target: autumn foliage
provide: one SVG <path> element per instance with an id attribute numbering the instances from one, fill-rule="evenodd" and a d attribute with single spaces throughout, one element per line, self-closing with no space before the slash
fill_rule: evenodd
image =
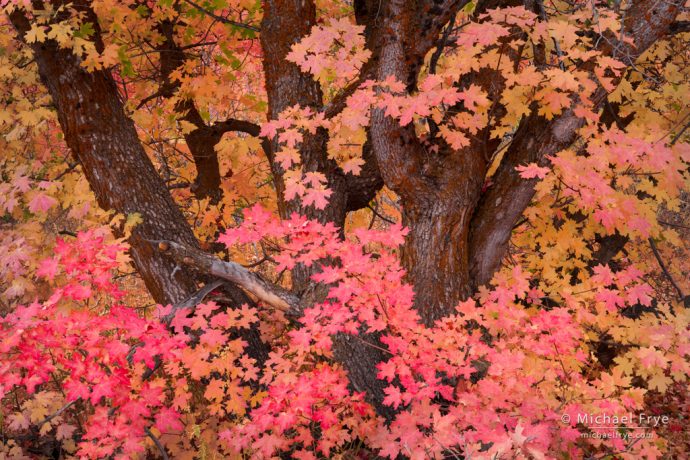
<path id="1" fill-rule="evenodd" d="M 0 25 L 0 229 L 0 458 L 379 458 L 442 459 L 684 458 L 688 451 L 690 348 L 690 207 L 690 4 L 636 0 L 620 2 L 320 1 L 168 0 L 2 1 Z M 669 417 L 664 423 L 652 423 L 644 414 Z"/>

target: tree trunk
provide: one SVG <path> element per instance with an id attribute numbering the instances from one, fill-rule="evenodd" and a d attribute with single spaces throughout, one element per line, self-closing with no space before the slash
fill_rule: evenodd
<path id="1" fill-rule="evenodd" d="M 100 206 L 104 209 L 112 209 L 122 214 L 140 213 L 144 222 L 134 228 L 130 242 L 133 262 L 154 299 L 164 304 L 180 301 L 196 290 L 195 278 L 187 269 L 179 267 L 152 248 L 149 239 L 172 239 L 195 247 L 198 243 L 184 217 L 172 199 L 141 145 L 133 122 L 125 113 L 114 81 L 109 72 L 101 70 L 88 72 L 81 67 L 79 58 L 69 49 L 60 49 L 54 41 L 31 44 L 41 79 L 47 88 L 57 109 L 58 118 L 68 146 L 81 165 Z M 31 28 L 29 21 L 19 10 L 11 14 L 12 23 L 22 36 Z"/>
<path id="2" fill-rule="evenodd" d="M 269 107 L 268 118 L 277 119 L 282 111 L 296 104 L 318 110 L 323 107 L 322 94 L 319 84 L 293 64 L 285 59 L 292 45 L 309 33 L 316 22 L 316 7 L 312 0 L 269 0 L 264 3 L 264 13 L 261 29 L 261 41 L 264 53 L 264 68 Z M 297 201 L 285 202 L 284 197 L 283 171 L 273 160 L 273 154 L 279 146 L 273 140 L 268 155 L 274 175 L 274 181 L 278 195 L 280 215 L 284 218 L 295 212 L 323 222 L 331 222 L 342 229 L 347 212 L 367 205 L 382 184 L 369 142 L 364 153 L 368 160 L 360 176 L 346 176 L 327 154 L 327 133 L 320 129 L 315 135 L 305 134 L 304 141 L 300 147 L 300 155 L 304 171 L 318 171 L 326 176 L 329 188 L 332 192 L 329 203 L 324 210 L 317 210 L 312 207 L 304 207 Z M 368 401 L 374 405 L 379 414 L 391 418 L 393 411 L 383 404 L 385 382 L 376 378 L 376 364 L 385 360 L 386 356 L 374 346 L 368 345 L 378 343 L 378 338 L 370 335 L 355 337 L 339 333 L 333 339 L 334 358 L 347 369 L 351 386 L 355 391 L 362 391 L 366 393 Z M 303 304 L 324 301 L 325 287 L 314 286 L 310 278 L 318 266 L 307 268 L 298 265 L 292 272 L 293 290 L 305 296 Z"/>
<path id="3" fill-rule="evenodd" d="M 131 256 L 135 267 L 155 301 L 164 304 L 181 302 L 197 292 L 197 282 L 204 281 L 204 276 L 178 264 L 152 245 L 151 240 L 171 240 L 195 248 L 200 246 L 185 218 L 171 196 L 141 145 L 133 122 L 125 113 L 115 82 L 109 72 L 103 70 L 88 72 L 81 67 L 79 58 L 68 49 L 60 49 L 54 41 L 31 44 L 42 81 L 47 88 L 57 109 L 58 119 L 68 146 L 81 165 L 100 206 L 107 210 L 112 209 L 122 214 L 140 213 L 144 222 L 135 227 L 129 240 Z M 242 331 L 241 335 L 249 344 L 248 353 L 260 363 L 267 358 L 268 352 L 256 328 Z M 237 287 L 228 284 L 223 288 L 233 305 L 252 304 L 251 299 Z M 30 22 L 22 12 L 14 11 L 9 18 L 22 37 L 30 28 Z M 99 33 L 97 18 L 90 7 L 82 7 L 85 13 Z"/>
<path id="4" fill-rule="evenodd" d="M 467 204 L 440 201 L 422 209 L 404 208 L 404 223 L 410 230 L 402 250 L 402 263 L 407 271 L 408 279 L 412 280 L 414 286 L 416 307 L 425 323 L 430 326 L 438 319 L 452 312 L 458 301 L 466 298 L 472 294 L 471 282 L 468 265 L 468 235 L 471 212 Z"/>

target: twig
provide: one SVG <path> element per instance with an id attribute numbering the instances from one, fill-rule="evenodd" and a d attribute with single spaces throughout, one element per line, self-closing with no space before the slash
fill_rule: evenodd
<path id="1" fill-rule="evenodd" d="M 171 311 L 162 319 L 165 324 L 169 324 L 176 315 L 178 311 L 194 307 L 203 301 L 206 296 L 211 292 L 225 283 L 225 280 L 217 280 L 205 285 L 186 299 L 172 306 Z"/>
<path id="2" fill-rule="evenodd" d="M 690 229 L 690 227 L 688 226 L 682 225 L 660 220 L 658 220 L 659 223 L 663 225 L 679 228 L 686 229 Z"/>
<path id="3" fill-rule="evenodd" d="M 78 398 L 74 400 L 69 402 L 62 407 L 57 411 L 51 415 L 50 415 L 36 425 L 40 428 L 41 427 L 46 423 L 62 414 L 62 413 L 78 401 L 81 398 Z"/>
<path id="4" fill-rule="evenodd" d="M 662 259 L 654 241 L 651 237 L 648 240 L 654 255 L 664 274 L 678 293 L 681 301 L 685 301 L 685 296 L 681 289 L 675 281 L 670 273 L 667 269 Z"/>
<path id="5" fill-rule="evenodd" d="M 177 183 L 171 184 L 166 186 L 168 190 L 176 189 L 187 188 L 191 186 L 191 184 L 186 182 L 180 182 L 182 183 Z"/>
<path id="6" fill-rule="evenodd" d="M 164 460 L 169 460 L 169 457 L 167 453 L 162 445 L 156 436 L 152 433 L 148 427 L 147 426 L 144 430 L 148 437 L 152 440 L 159 451 L 161 455 Z"/>
<path id="7" fill-rule="evenodd" d="M 690 126 L 690 121 L 688 121 L 676 135 L 671 141 L 670 144 L 672 147 L 677 142 L 684 133 Z"/>
<path id="8" fill-rule="evenodd" d="M 71 164 L 68 163 L 68 168 L 53 179 L 53 181 L 55 181 L 59 180 L 66 175 L 75 169 L 79 164 L 78 162 L 75 162 Z"/>
<path id="9" fill-rule="evenodd" d="M 217 20 L 222 23 L 232 25 L 237 27 L 242 28 L 256 32 L 260 32 L 260 29 L 258 27 L 231 20 L 218 15 L 207 9 L 195 3 L 190 0 L 185 0 L 186 3 L 190 5 L 196 9 Z"/>
<path id="10" fill-rule="evenodd" d="M 447 45 L 449 37 L 455 24 L 456 17 L 456 13 L 453 13 L 440 39 L 436 49 L 432 55 L 429 66 L 429 73 L 434 74 L 436 73 L 436 67 L 439 60 L 443 52 L 444 47 Z"/>
<path id="11" fill-rule="evenodd" d="M 367 205 L 367 208 L 372 211 L 373 214 L 377 217 L 386 222 L 390 224 L 396 224 L 396 222 L 379 213 L 377 210 L 370 205 Z"/>

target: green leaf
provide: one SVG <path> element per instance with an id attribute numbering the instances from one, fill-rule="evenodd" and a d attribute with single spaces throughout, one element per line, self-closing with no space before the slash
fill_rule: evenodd
<path id="1" fill-rule="evenodd" d="M 92 36 L 95 32 L 95 30 L 93 26 L 93 23 L 89 22 L 84 22 L 86 23 L 81 24 L 80 28 L 74 33 L 75 37 L 82 38 L 87 38 Z"/>

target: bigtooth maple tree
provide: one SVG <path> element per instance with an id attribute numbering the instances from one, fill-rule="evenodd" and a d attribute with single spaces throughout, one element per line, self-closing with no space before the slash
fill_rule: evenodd
<path id="1" fill-rule="evenodd" d="M 465 458 L 658 457 L 684 451 L 669 426 L 649 426 L 648 437 L 633 437 L 638 421 L 598 427 L 593 437 L 581 416 L 626 416 L 672 399 L 675 417 L 688 417 L 686 394 L 689 359 L 686 196 L 690 152 L 689 4 L 652 0 L 614 2 L 331 0 L 128 0 L 2 1 L 0 80 L 4 95 L 0 210 L 4 213 L 0 278 L 3 287 L 0 349 L 1 455 L 58 457 L 229 456 L 316 458 L 356 454 L 394 458 Z"/>

